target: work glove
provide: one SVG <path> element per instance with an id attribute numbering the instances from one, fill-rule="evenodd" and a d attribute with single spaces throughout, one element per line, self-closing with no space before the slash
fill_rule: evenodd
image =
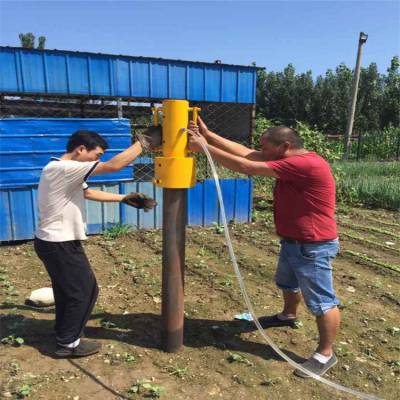
<path id="1" fill-rule="evenodd" d="M 140 133 L 136 134 L 136 139 L 140 142 L 143 149 L 144 150 L 154 150 L 162 146 L 162 130 L 161 126 L 150 126 L 150 127 L 146 129 L 143 133 Z"/>
<path id="2" fill-rule="evenodd" d="M 142 193 L 138 193 L 132 192 L 128 194 L 121 200 L 121 202 L 133 207 L 140 209 L 142 209 L 146 212 L 147 212 L 154 208 L 157 204 L 157 202 L 153 199 L 149 197 Z"/>

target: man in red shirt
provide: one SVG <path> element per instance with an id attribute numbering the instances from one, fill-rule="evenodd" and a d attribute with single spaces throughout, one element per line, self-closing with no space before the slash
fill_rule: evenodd
<path id="1" fill-rule="evenodd" d="M 274 193 L 274 217 L 277 233 L 281 238 L 281 248 L 275 280 L 278 287 L 282 290 L 284 302 L 283 310 L 279 315 L 260 317 L 260 322 L 263 327 L 282 326 L 295 326 L 297 319 L 297 311 L 302 295 L 309 310 L 316 318 L 319 334 L 319 344 L 313 355 L 301 365 L 317 375 L 322 375 L 338 362 L 333 350 L 333 345 L 340 323 L 339 301 L 334 293 L 331 262 L 338 252 L 339 246 L 334 215 L 335 207 L 335 183 L 328 163 L 320 156 L 303 148 L 303 143 L 297 132 L 291 128 L 280 126 L 268 129 L 261 138 L 261 151 L 256 151 L 224 138 L 209 130 L 199 117 L 197 127 L 192 121 L 189 126 L 190 139 L 189 149 L 193 151 L 203 151 L 200 142 L 206 145 L 213 158 L 228 169 L 248 175 L 257 175 L 276 178 Z M 295 375 L 305 378 L 310 376 L 297 369 Z"/>

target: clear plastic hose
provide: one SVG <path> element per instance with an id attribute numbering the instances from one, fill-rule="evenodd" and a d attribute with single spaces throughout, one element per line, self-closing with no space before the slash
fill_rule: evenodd
<path id="1" fill-rule="evenodd" d="M 240 272 L 233 248 L 227 223 L 225 210 L 218 175 L 212 158 L 206 146 L 201 141 L 200 143 L 205 153 L 211 168 L 216 187 L 220 205 L 222 223 L 223 223 L 226 242 L 229 253 L 240 288 L 247 308 L 252 317 L 255 324 L 263 338 L 275 352 L 292 366 L 300 370 L 308 375 L 312 378 L 337 390 L 351 394 L 361 399 L 372 400 L 382 400 L 382 399 L 374 395 L 361 392 L 351 388 L 346 387 L 322 377 L 311 372 L 304 368 L 299 364 L 294 361 L 284 353 L 280 349 L 266 333 L 260 324 L 255 314 L 253 307 L 246 290 L 245 284 Z"/>

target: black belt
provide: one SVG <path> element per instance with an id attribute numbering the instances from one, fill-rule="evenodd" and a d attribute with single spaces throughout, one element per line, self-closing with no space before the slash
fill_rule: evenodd
<path id="1" fill-rule="evenodd" d="M 289 244 L 323 244 L 330 241 L 335 240 L 335 239 L 328 240 L 322 241 L 310 241 L 308 242 L 296 240 L 290 239 L 282 238 L 282 242 L 283 241 Z"/>

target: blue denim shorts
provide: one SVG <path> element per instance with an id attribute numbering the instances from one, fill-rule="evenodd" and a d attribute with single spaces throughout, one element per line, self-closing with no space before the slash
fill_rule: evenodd
<path id="1" fill-rule="evenodd" d="M 339 251 L 339 241 L 337 239 L 324 242 L 304 243 L 297 243 L 281 240 L 281 249 L 275 278 L 277 286 L 280 288 L 295 292 L 301 291 L 305 302 L 311 313 L 316 316 L 320 316 L 339 304 L 339 301 L 335 294 L 333 286 L 332 265 L 332 261 Z"/>

